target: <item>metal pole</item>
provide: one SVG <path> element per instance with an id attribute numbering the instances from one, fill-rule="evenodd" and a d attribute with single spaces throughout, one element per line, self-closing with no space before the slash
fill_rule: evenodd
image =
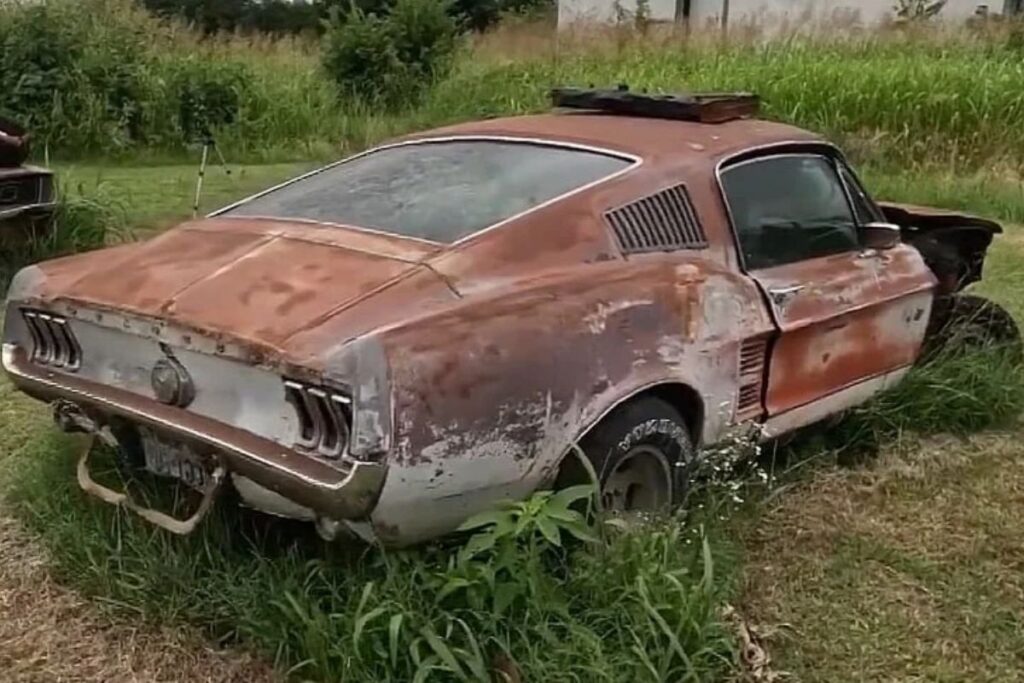
<path id="1" fill-rule="evenodd" d="M 722 6 L 721 27 L 723 39 L 728 38 L 728 30 L 730 6 L 730 0 L 722 0 Z"/>
<path id="2" fill-rule="evenodd" d="M 209 143 L 204 143 L 199 171 L 198 174 L 192 216 L 194 220 L 198 215 L 202 186 L 208 157 Z"/>

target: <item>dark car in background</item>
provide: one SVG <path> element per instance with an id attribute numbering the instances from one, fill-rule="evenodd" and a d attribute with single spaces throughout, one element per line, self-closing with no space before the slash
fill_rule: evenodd
<path id="1" fill-rule="evenodd" d="M 24 164 L 29 154 L 29 135 L 25 129 L 10 120 L 0 118 L 0 253 L 24 244 L 46 228 L 55 206 L 55 197 L 53 173 L 45 168 Z"/>

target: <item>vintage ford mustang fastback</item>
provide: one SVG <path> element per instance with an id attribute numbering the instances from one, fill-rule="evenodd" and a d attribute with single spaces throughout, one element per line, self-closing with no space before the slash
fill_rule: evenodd
<path id="1" fill-rule="evenodd" d="M 249 507 L 314 522 L 326 537 L 344 531 L 396 546 L 447 533 L 476 511 L 560 481 L 580 450 L 594 464 L 606 503 L 617 509 L 655 509 L 680 500 L 700 449 L 751 423 L 767 437 L 781 435 L 863 402 L 907 373 L 963 287 L 979 279 L 986 250 L 1000 227 L 981 218 L 874 202 L 836 147 L 805 130 L 752 118 L 752 97 L 646 97 L 618 92 L 561 91 L 557 100 L 576 111 L 466 123 L 407 137 L 320 169 L 151 239 L 26 267 L 10 286 L 3 335 L 3 366 L 19 389 L 54 404 L 58 425 L 102 438 L 135 468 L 178 480 L 205 493 L 198 512 L 183 522 L 139 505 L 90 477 L 87 452 L 79 463 L 78 478 L 87 490 L 182 533 L 193 528 L 217 489 L 230 484 Z"/>

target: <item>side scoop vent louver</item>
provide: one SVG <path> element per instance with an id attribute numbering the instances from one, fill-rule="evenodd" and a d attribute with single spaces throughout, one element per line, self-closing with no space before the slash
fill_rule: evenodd
<path id="1" fill-rule="evenodd" d="M 707 239 L 694 211 L 689 195 L 684 185 L 680 184 L 655 193 L 605 213 L 605 217 L 614 232 L 620 250 L 625 254 L 631 254 L 707 248 Z"/>
<path id="2" fill-rule="evenodd" d="M 768 340 L 766 336 L 745 340 L 742 344 L 740 351 L 739 366 L 739 381 L 740 387 L 736 412 L 738 419 L 747 419 L 760 416 L 761 412 L 761 395 L 763 389 Z"/>
<path id="3" fill-rule="evenodd" d="M 345 452 L 348 445 L 351 416 L 351 399 L 343 394 L 324 388 L 286 379 L 285 384 L 286 399 L 295 410 L 299 426 L 299 433 L 296 445 L 300 449 L 314 453 L 331 460 L 339 459 Z"/>
<path id="4" fill-rule="evenodd" d="M 66 318 L 42 311 L 22 309 L 21 313 L 31 335 L 33 344 L 31 355 L 32 362 L 74 372 L 80 368 L 82 359 L 81 348 Z"/>

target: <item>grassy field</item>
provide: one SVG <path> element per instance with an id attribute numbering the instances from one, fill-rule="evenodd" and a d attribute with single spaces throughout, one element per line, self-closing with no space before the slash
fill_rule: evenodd
<path id="1" fill-rule="evenodd" d="M 1014 526 L 1024 512 L 1021 428 L 1015 420 L 1024 398 L 1019 369 L 987 354 L 917 371 L 904 387 L 782 453 L 786 467 L 767 489 L 755 478 L 708 491 L 702 509 L 639 530 L 563 528 L 557 545 L 550 542 L 553 500 L 538 496 L 514 510 L 520 531 L 496 540 L 495 550 L 472 554 L 453 543 L 399 554 L 324 547 L 305 530 L 221 511 L 193 538 L 175 539 L 85 498 L 73 483 L 73 440 L 54 434 L 45 411 L 0 382 L 0 547 L 9 566 L 0 575 L 0 668 L 22 681 L 66 678 L 190 680 L 271 680 L 278 676 L 343 681 L 712 681 L 743 675 L 737 635 L 722 610 L 731 603 L 773 654 L 773 669 L 793 672 L 797 680 L 1016 680 L 1023 669 L 1024 549 Z M 992 250 L 982 291 L 1024 317 L 1024 127 L 1024 62 L 1012 29 L 946 32 L 904 29 L 764 44 L 740 41 L 728 46 L 619 32 L 559 39 L 533 28 L 476 38 L 459 56 L 453 74 L 429 91 L 421 107 L 384 114 L 338 99 L 317 67 L 316 46 L 300 40 L 275 43 L 232 37 L 203 42 L 178 27 L 156 27 L 115 0 L 94 0 L 121 9 L 109 26 L 92 25 L 87 52 L 125 41 L 137 61 L 143 136 L 132 141 L 96 107 L 48 120 L 45 139 L 66 194 L 114 208 L 137 237 L 149 235 L 191 215 L 198 156 L 163 114 L 176 109 L 173 75 L 244 68 L 250 77 L 239 91 L 239 117 L 218 133 L 233 173 L 208 168 L 202 212 L 316 165 L 301 158 L 326 159 L 400 132 L 467 118 L 542 110 L 550 85 L 628 82 L 638 89 L 753 88 L 764 95 L 767 115 L 811 127 L 844 143 L 872 191 L 881 198 L 969 210 L 1005 221 L 1009 229 Z M 602 544 L 572 541 L 573 532 L 602 535 Z M 176 657 L 192 663 L 175 672 L 165 664 Z M 146 664 L 146 646 L 162 654 Z M 25 549 L 11 563 L 8 548 Z"/>
<path id="2" fill-rule="evenodd" d="M 144 166 L 129 166 L 117 164 L 92 164 L 71 162 L 55 164 L 63 190 L 72 194 L 101 197 L 104 201 L 120 208 L 130 217 L 130 227 L 144 234 L 192 217 L 199 164 Z M 231 202 L 316 167 L 316 162 L 292 162 L 266 165 L 228 165 L 229 174 L 219 166 L 208 166 L 204 180 L 199 214 L 203 215 Z"/>
<path id="3" fill-rule="evenodd" d="M 807 446 L 823 453 L 776 491 L 751 490 L 753 501 L 736 512 L 724 506 L 705 534 L 711 554 L 708 566 L 689 549 L 700 543 L 693 520 L 678 532 L 656 529 L 654 547 L 636 548 L 637 537 L 622 538 L 614 555 L 647 557 L 651 580 L 676 572 L 692 582 L 712 571 L 707 596 L 680 595 L 670 612 L 699 609 L 704 625 L 689 633 L 685 651 L 713 657 L 693 667 L 693 680 L 716 680 L 736 664 L 716 609 L 731 600 L 751 622 L 776 633 L 766 640 L 779 669 L 795 672 L 800 680 L 1012 680 L 1021 659 L 1020 546 L 1012 526 L 1024 507 L 1015 430 L 955 439 L 939 436 L 921 440 L 911 434 L 915 399 L 909 405 L 883 405 L 883 409 L 905 412 L 907 419 L 887 431 L 883 457 L 835 467 L 825 445 Z M 71 441 L 53 434 L 44 410 L 3 386 L 0 390 L 0 448 L 9 510 L 23 521 L 48 551 L 55 577 L 100 601 L 99 623 L 187 624 L 220 641 L 260 652 L 281 670 L 320 680 L 404 680 L 401 667 L 377 667 L 360 656 L 389 658 L 388 623 L 370 636 L 354 635 L 360 618 L 372 613 L 434 619 L 453 611 L 430 604 L 431 586 L 452 556 L 442 549 L 385 559 L 328 551 L 302 534 L 281 545 L 294 529 L 243 525 L 241 537 L 231 516 L 218 520 L 197 538 L 177 541 L 82 497 L 72 482 Z M 525 653 L 528 680 L 670 680 L 651 674 L 626 673 L 621 656 L 635 657 L 628 644 L 594 649 L 595 625 L 579 613 L 557 626 L 538 627 L 536 620 L 564 619 L 576 608 L 599 615 L 625 608 L 619 600 L 590 602 L 589 595 L 617 590 L 626 595 L 637 576 L 635 563 L 617 567 L 625 584 L 594 583 L 589 552 L 573 559 L 579 573 L 557 579 L 562 589 L 589 599 L 566 612 L 516 615 L 522 631 L 556 638 L 563 648 Z M 119 167 L 78 166 L 64 168 L 70 187 L 88 193 L 94 186 L 123 204 L 140 230 L 158 228 L 190 214 L 193 166 Z M 1024 213 L 1019 184 L 1000 169 L 958 177 L 941 171 L 919 176 L 867 166 L 867 184 L 887 198 L 965 208 L 1014 220 Z M 984 291 L 1024 315 L 1024 233 L 1013 224 L 992 253 Z M 231 177 L 212 172 L 208 180 L 210 206 L 241 196 L 301 169 L 301 165 L 237 166 Z M 979 390 L 958 385 L 954 398 L 966 414 L 980 401 L 1020 400 L 1003 382 L 985 384 Z M 484 650 L 501 644 L 525 656 L 513 633 L 473 624 Z M 646 650 L 661 652 L 658 630 L 645 634 L 635 623 L 632 637 Z M 33 665 L 21 666 L 26 678 L 62 659 L 50 650 Z M 967 378 L 963 368 L 935 381 L 940 389 Z M 446 635 L 465 654 L 473 650 L 452 631 Z M 235 668 L 238 656 L 230 653 L 222 661 Z M 929 397 L 920 405 L 931 410 L 936 402 Z M 6 616 L 11 619 L 22 609 L 13 605 Z M 939 422 L 951 407 L 938 407 Z"/>
<path id="4" fill-rule="evenodd" d="M 212 127 L 229 157 L 247 161 L 290 160 L 362 147 L 387 135 L 473 117 L 543 110 L 551 86 L 626 83 L 634 88 L 660 91 L 741 89 L 759 92 L 769 116 L 807 126 L 848 142 L 853 148 L 905 162 L 940 161 L 958 168 L 999 158 L 1017 167 L 1024 149 L 1024 64 L 1020 26 L 993 22 L 966 30 L 916 26 L 829 32 L 768 42 L 736 36 L 726 45 L 717 44 L 713 35 L 613 30 L 555 36 L 549 24 L 510 24 L 509 28 L 463 41 L 451 73 L 427 93 L 423 101 L 386 113 L 342 97 L 320 65 L 320 46 L 311 39 L 268 40 L 237 35 L 204 40 L 184 27 L 156 22 L 125 0 L 85 0 L 94 11 L 82 12 L 79 0 L 47 0 L 45 13 L 31 4 L 12 3 L 0 8 L 0 29 L 22 32 L 23 49 L 0 52 L 11 75 L 40 61 L 42 90 L 12 80 L 11 110 L 29 112 L 40 156 L 48 149 L 53 159 L 138 158 L 153 154 L 181 156 L 194 136 L 183 113 L 195 109 L 219 114 Z"/>

